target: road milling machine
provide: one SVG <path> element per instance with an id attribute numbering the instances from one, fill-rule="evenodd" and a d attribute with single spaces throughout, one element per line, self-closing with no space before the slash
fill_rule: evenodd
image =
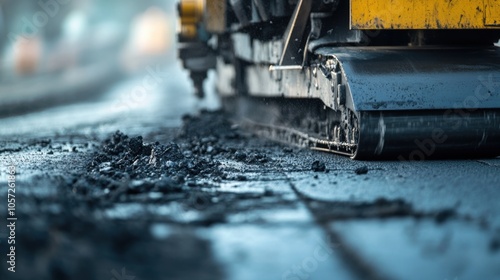
<path id="1" fill-rule="evenodd" d="M 495 157 L 500 155 L 500 49 L 497 45 L 500 38 L 500 0 L 220 0 L 182 0 L 178 3 L 179 17 L 178 39 L 179 56 L 192 79 L 198 96 L 203 97 L 203 83 L 210 68 L 216 71 L 216 88 L 226 109 L 241 117 L 242 124 L 251 127 L 259 134 L 281 141 L 314 149 L 343 154 L 355 159 L 380 159 L 421 160 L 438 157 Z"/>

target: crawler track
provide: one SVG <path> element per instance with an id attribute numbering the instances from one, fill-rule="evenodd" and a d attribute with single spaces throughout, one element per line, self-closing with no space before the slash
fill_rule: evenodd
<path id="1" fill-rule="evenodd" d="M 239 102 L 232 102 L 225 107 L 237 114 L 239 123 L 248 130 L 258 135 L 272 140 L 305 148 L 335 153 L 350 157 L 354 159 L 383 159 L 420 160 L 436 158 L 459 158 L 494 157 L 500 155 L 500 110 L 479 110 L 473 111 L 451 110 L 423 110 L 407 112 L 388 111 L 360 112 L 356 126 L 360 129 L 350 142 L 342 142 L 333 140 L 332 131 L 336 124 L 333 110 L 321 105 L 321 100 L 288 100 L 268 98 L 262 99 L 241 96 Z"/>

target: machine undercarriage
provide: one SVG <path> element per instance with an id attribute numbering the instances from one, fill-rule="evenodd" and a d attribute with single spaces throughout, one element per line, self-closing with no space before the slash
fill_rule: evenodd
<path id="1" fill-rule="evenodd" d="M 488 25 L 499 6 L 475 7 L 484 11 L 484 26 L 479 26 L 467 12 L 462 12 L 461 22 L 445 21 L 447 13 L 428 14 L 429 22 L 423 29 L 410 29 L 404 26 L 405 22 L 391 21 L 395 14 L 387 15 L 387 10 L 380 10 L 376 21 L 365 20 L 356 10 L 361 0 L 341 1 L 330 0 L 272 1 L 251 0 L 211 1 L 180 1 L 179 8 L 181 17 L 180 56 L 193 79 L 199 96 L 203 96 L 202 83 L 208 69 L 216 69 L 218 77 L 217 90 L 227 105 L 227 109 L 242 117 L 245 123 L 263 135 L 281 141 L 311 148 L 343 154 L 358 159 L 395 158 L 402 160 L 420 160 L 436 157 L 479 157 L 500 155 L 500 50 L 492 44 L 500 38 L 499 25 Z M 433 26 L 433 16 L 444 23 Z M 468 11 L 468 5 L 463 1 L 463 11 Z M 445 0 L 434 0 L 435 7 Z M 361 14 L 372 12 L 366 7 Z M 398 1 L 384 0 L 390 4 Z"/>

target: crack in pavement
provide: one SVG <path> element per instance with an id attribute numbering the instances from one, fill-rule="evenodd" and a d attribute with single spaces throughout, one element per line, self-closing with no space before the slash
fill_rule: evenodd
<path id="1" fill-rule="evenodd" d="M 376 280 L 391 280 L 387 275 L 383 275 L 379 270 L 371 265 L 353 248 L 347 247 L 340 234 L 332 230 L 328 225 L 327 221 L 330 221 L 321 216 L 317 209 L 313 204 L 319 202 L 306 196 L 299 191 L 293 182 L 294 179 L 288 178 L 290 185 L 296 194 L 309 210 L 315 219 L 316 223 L 323 229 L 333 244 L 337 244 L 336 249 L 341 259 L 350 269 L 351 273 L 359 279 Z"/>
<path id="2" fill-rule="evenodd" d="M 380 268 L 370 264 L 369 260 L 364 258 L 356 248 L 349 247 L 342 236 L 342 232 L 338 232 L 331 226 L 331 222 L 358 220 L 401 218 L 409 218 L 417 220 L 432 220 L 438 225 L 457 220 L 473 225 L 483 231 L 492 233 L 492 237 L 489 245 L 491 253 L 500 250 L 500 229 L 493 229 L 487 221 L 464 214 L 459 214 L 454 208 L 446 208 L 429 211 L 422 211 L 414 209 L 413 205 L 402 199 L 390 199 L 380 198 L 370 202 L 356 202 L 332 201 L 313 198 L 302 192 L 297 187 L 293 181 L 293 177 L 289 176 L 288 181 L 297 195 L 306 206 L 317 222 L 329 236 L 334 243 L 339 244 L 336 248 L 346 265 L 351 268 L 351 271 L 361 279 L 370 279 L 374 280 L 383 279 L 390 279 L 389 275 L 384 275 L 380 270 Z"/>
<path id="3" fill-rule="evenodd" d="M 492 160 L 490 161 L 495 161 L 497 162 L 493 163 L 489 161 L 485 160 L 477 160 L 477 162 L 479 162 L 481 164 L 492 167 L 496 167 L 500 168 L 500 158 L 497 158 Z"/>

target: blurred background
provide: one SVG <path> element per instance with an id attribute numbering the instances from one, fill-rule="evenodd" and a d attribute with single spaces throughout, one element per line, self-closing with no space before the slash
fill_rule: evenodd
<path id="1" fill-rule="evenodd" d="M 165 58 L 172 58 L 173 52 L 172 46 L 174 37 L 175 14 L 173 0 L 147 0 L 143 1 L 119 0 L 43 0 L 39 1 L 23 0 L 17 1 L 1 0 L 0 22 L 2 74 L 2 82 L 63 71 L 71 68 L 106 62 L 112 63 L 120 62 L 123 70 L 129 70 L 135 60 L 149 56 L 161 56 Z"/>
<path id="2" fill-rule="evenodd" d="M 71 102 L 94 99 L 112 91 L 110 87 L 117 86 L 119 81 L 129 80 L 129 87 L 125 90 L 129 96 L 137 85 L 130 84 L 130 80 L 135 78 L 138 82 L 153 78 L 149 83 L 156 86 L 140 90 L 150 93 L 154 90 L 165 93 L 171 92 L 165 83 L 175 83 L 176 91 L 184 91 L 187 95 L 191 90 L 190 82 L 176 60 L 176 0 L 42 0 L 38 1 L 26 0 L 0 0 L 0 117 L 24 114 Z M 114 95 L 107 99 L 134 98 Z M 151 98 L 155 95 L 141 93 Z M 190 100 L 190 108 L 195 100 Z"/>

